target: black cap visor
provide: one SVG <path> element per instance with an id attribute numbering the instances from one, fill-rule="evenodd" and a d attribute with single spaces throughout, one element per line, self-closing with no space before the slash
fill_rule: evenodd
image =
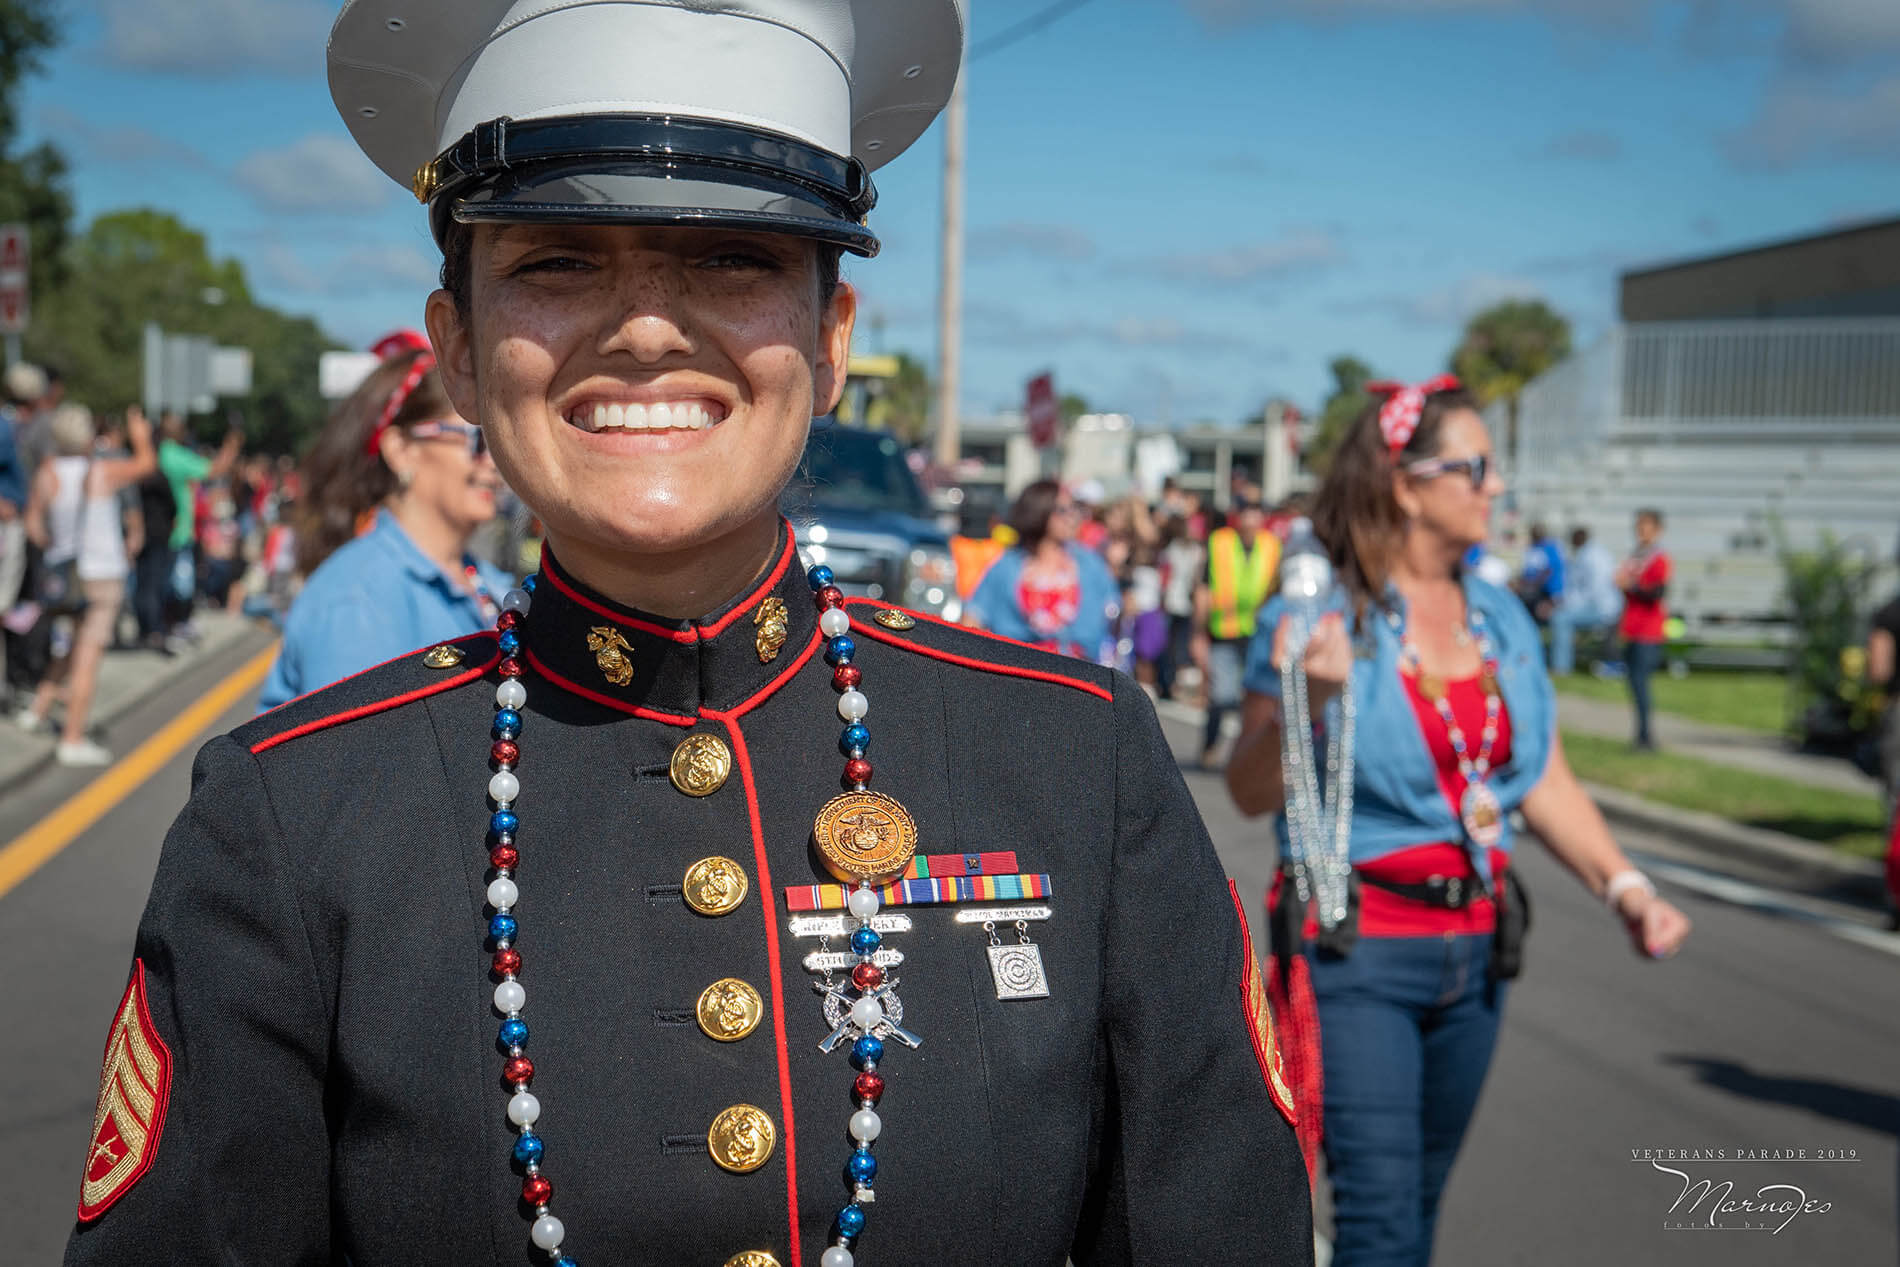
<path id="1" fill-rule="evenodd" d="M 618 224 L 727 228 L 794 235 L 823 241 L 868 258 L 877 254 L 880 243 L 864 224 L 843 217 L 797 182 L 776 180 L 764 174 L 706 167 L 676 156 L 665 160 L 559 162 L 501 173 L 468 191 L 439 197 L 431 210 L 431 221 L 440 242 L 450 217 L 459 222 Z"/>

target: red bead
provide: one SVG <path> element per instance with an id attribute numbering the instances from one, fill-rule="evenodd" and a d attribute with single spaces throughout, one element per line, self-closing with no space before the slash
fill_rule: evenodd
<path id="1" fill-rule="evenodd" d="M 524 1056 L 511 1057 L 505 1064 L 503 1072 L 504 1080 L 510 1084 L 531 1084 L 534 1077 L 534 1067 L 532 1061 Z"/>
<path id="2" fill-rule="evenodd" d="M 815 593 L 815 602 L 820 610 L 843 607 L 845 599 L 843 592 L 836 585 L 825 587 Z"/>
<path id="3" fill-rule="evenodd" d="M 497 845 L 491 850 L 490 861 L 492 866 L 499 869 L 512 869 L 517 865 L 519 858 L 518 850 L 511 845 Z"/>
<path id="4" fill-rule="evenodd" d="M 517 612 L 510 610 L 501 613 L 497 620 L 497 628 L 504 631 L 515 628 L 519 622 L 519 616 Z"/>
<path id="5" fill-rule="evenodd" d="M 884 1088 L 884 1079 L 872 1071 L 858 1074 L 854 1081 L 853 1088 L 855 1096 L 859 1101 L 868 1100 L 876 1104 L 880 1099 Z"/>
<path id="6" fill-rule="evenodd" d="M 872 776 L 872 765 L 866 758 L 854 758 L 846 761 L 844 775 L 846 781 L 853 784 L 861 784 L 868 783 Z"/>
<path id="7" fill-rule="evenodd" d="M 855 688 L 862 682 L 862 671 L 854 664 L 845 664 L 837 667 L 834 671 L 834 685 L 841 691 Z"/>
<path id="8" fill-rule="evenodd" d="M 498 667 L 498 673 L 505 678 L 517 678 L 523 675 L 523 668 L 518 659 L 511 657 L 502 660 Z"/>
<path id="9" fill-rule="evenodd" d="M 495 743 L 491 750 L 491 756 L 496 763 L 512 764 L 519 760 L 519 749 L 517 744 L 508 740 L 500 740 Z"/>
<path id="10" fill-rule="evenodd" d="M 492 967 L 495 975 L 504 975 L 510 973 L 519 973 L 521 966 L 521 958 L 518 952 L 512 948 L 498 949 L 494 954 Z"/>
<path id="11" fill-rule="evenodd" d="M 882 984 L 884 973 L 875 964 L 859 963 L 853 967 L 851 974 L 853 985 L 861 991 L 872 991 Z"/>
<path id="12" fill-rule="evenodd" d="M 529 1205 L 537 1207 L 546 1204 L 551 1200 L 553 1193 L 551 1181 L 544 1174 L 536 1174 L 527 1177 L 524 1181 L 522 1189 L 523 1200 Z"/>

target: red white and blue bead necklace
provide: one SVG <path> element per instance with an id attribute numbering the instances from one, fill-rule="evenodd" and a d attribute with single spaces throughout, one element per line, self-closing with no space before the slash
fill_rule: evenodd
<path id="1" fill-rule="evenodd" d="M 1502 838 L 1503 818 L 1501 802 L 1486 781 L 1490 773 L 1493 750 L 1498 736 L 1502 704 L 1498 681 L 1499 664 L 1481 612 L 1474 607 L 1469 610 L 1469 630 L 1477 645 L 1481 663 L 1479 682 L 1484 695 L 1485 715 L 1477 755 L 1471 756 L 1464 733 L 1451 706 L 1445 681 L 1424 671 L 1415 644 L 1407 631 L 1401 633 L 1401 667 L 1416 680 L 1420 692 L 1433 706 L 1446 726 L 1449 743 L 1456 757 L 1465 786 L 1458 805 L 1459 816 L 1470 840 L 1481 850 L 1489 850 Z M 1489 884 L 1482 854 L 1474 861 L 1481 883 Z"/>
<path id="2" fill-rule="evenodd" d="M 886 1037 L 916 1048 L 922 1040 L 902 1028 L 903 1008 L 877 959 L 883 936 L 873 925 L 881 904 L 873 883 L 899 873 L 915 853 L 916 828 L 907 811 L 893 799 L 870 791 L 868 709 L 842 594 L 823 565 L 807 570 L 838 698 L 846 792 L 825 805 L 814 827 L 814 840 L 828 867 L 840 878 L 856 881 L 847 902 L 853 963 L 848 986 L 832 984 L 829 971 L 818 984 L 831 1032 L 819 1047 L 828 1054 L 850 1037 L 854 1110 L 846 1126 L 855 1146 L 844 1168 L 853 1193 L 836 1217 L 834 1243 L 823 1252 L 820 1267 L 853 1267 L 853 1247 L 865 1224 L 878 1165 L 871 1147 L 883 1129 L 877 1109 L 885 1088 L 880 1066 Z M 566 1227 L 550 1210 L 554 1189 L 541 1168 L 546 1146 L 535 1129 L 542 1107 L 530 1090 L 535 1068 L 525 1052 L 530 1030 L 522 1016 L 527 994 L 519 979 L 523 960 L 516 949 L 517 851 L 518 745 L 526 699 L 518 629 L 530 610 L 535 581 L 531 577 L 503 597 L 497 623 L 501 656 L 493 731 L 490 834 L 487 936 L 493 944 L 494 1006 L 502 1017 L 497 1043 L 505 1054 L 503 1078 L 513 1090 L 506 1113 L 518 1131 L 511 1158 L 524 1169 L 522 1197 L 531 1212 L 530 1241 L 549 1256 L 551 1267 L 578 1267 L 563 1248 Z M 893 931 L 907 923 L 885 918 Z"/>

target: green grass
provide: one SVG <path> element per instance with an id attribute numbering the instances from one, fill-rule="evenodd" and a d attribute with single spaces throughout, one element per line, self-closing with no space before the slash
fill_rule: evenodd
<path id="1" fill-rule="evenodd" d="M 1655 710 L 1705 723 L 1728 725 L 1765 733 L 1785 732 L 1790 695 L 1787 677 L 1777 673 L 1719 671 L 1695 671 L 1680 679 L 1660 672 L 1651 679 Z M 1628 686 L 1621 679 L 1603 680 L 1585 673 L 1553 678 L 1558 693 L 1621 703 L 1628 702 Z"/>
<path id="2" fill-rule="evenodd" d="M 1668 805 L 1711 813 L 1733 821 L 1822 843 L 1852 854 L 1876 858 L 1885 855 L 1884 811 L 1878 796 L 1838 792 L 1667 752 L 1634 752 L 1625 742 L 1564 730 L 1562 739 L 1571 765 L 1582 779 L 1615 787 Z"/>

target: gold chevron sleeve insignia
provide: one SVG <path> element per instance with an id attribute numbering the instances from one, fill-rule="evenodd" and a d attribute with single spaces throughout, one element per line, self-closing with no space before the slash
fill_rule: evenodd
<path id="1" fill-rule="evenodd" d="M 153 1162 L 161 1133 L 170 1092 L 171 1054 L 152 1022 L 144 986 L 143 960 L 136 963 L 108 1037 L 90 1146 L 83 1177 L 77 1217 L 83 1222 L 97 1219 L 144 1175 Z"/>

